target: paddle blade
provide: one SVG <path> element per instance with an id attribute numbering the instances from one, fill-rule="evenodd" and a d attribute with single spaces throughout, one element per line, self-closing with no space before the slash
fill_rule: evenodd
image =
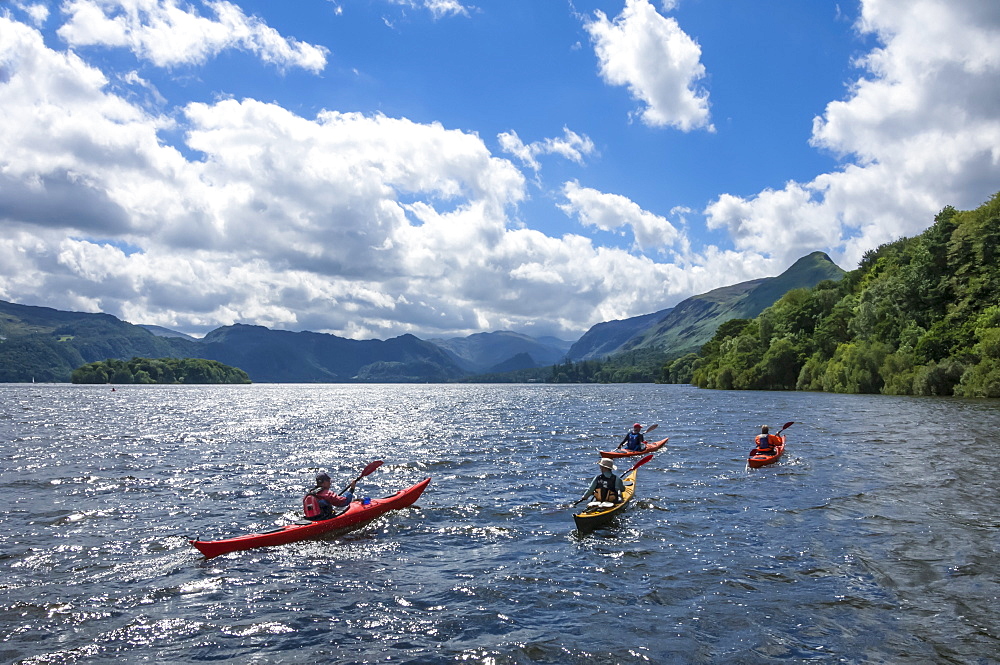
<path id="1" fill-rule="evenodd" d="M 646 463 L 650 461 L 654 456 L 653 454 L 648 454 L 641 459 L 637 462 L 630 468 L 621 475 L 624 476 Z"/>
<path id="2" fill-rule="evenodd" d="M 790 421 L 786 423 L 785 423 L 781 429 L 783 430 L 788 428 L 794 424 L 794 421 Z"/>
<path id="3" fill-rule="evenodd" d="M 658 428 L 658 424 L 654 424 L 650 426 L 645 430 L 647 434 Z"/>
<path id="4" fill-rule="evenodd" d="M 368 464 L 360 474 L 339 493 L 343 495 L 352 485 L 362 478 L 368 476 L 384 463 L 382 460 L 377 460 Z"/>

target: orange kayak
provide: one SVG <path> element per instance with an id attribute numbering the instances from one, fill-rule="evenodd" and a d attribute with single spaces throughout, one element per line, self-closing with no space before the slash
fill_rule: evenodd
<path id="1" fill-rule="evenodd" d="M 283 545 L 315 537 L 335 531 L 348 531 L 359 527 L 390 511 L 410 506 L 417 500 L 432 479 L 428 478 L 391 496 L 378 499 L 371 499 L 367 506 L 360 501 L 353 501 L 344 512 L 326 520 L 288 525 L 271 531 L 251 534 L 215 541 L 190 540 L 189 542 L 208 558 L 231 552 L 256 548 Z"/>
<path id="2" fill-rule="evenodd" d="M 602 458 L 620 458 L 636 456 L 654 452 L 663 447 L 668 442 L 669 437 L 656 442 L 647 442 L 644 449 L 640 451 L 629 451 L 622 449 L 611 451 L 602 451 L 599 453 Z"/>
<path id="3" fill-rule="evenodd" d="M 776 462 L 783 454 L 785 443 L 785 436 L 779 436 L 780 440 L 780 444 L 776 445 L 774 454 L 768 455 L 758 453 L 749 456 L 747 464 L 751 468 L 759 468 Z"/>

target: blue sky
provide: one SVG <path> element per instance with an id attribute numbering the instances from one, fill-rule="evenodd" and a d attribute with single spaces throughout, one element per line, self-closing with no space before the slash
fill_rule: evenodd
<path id="1" fill-rule="evenodd" d="M 408 332 L 427 339 L 502 329 L 574 339 L 596 323 L 657 311 L 712 288 L 780 273 L 801 256 L 819 249 L 850 270 L 868 248 L 926 229 L 942 207 L 975 208 L 1000 189 L 1000 4 L 990 0 L 741 1 L 699 0 L 317 0 L 232 2 L 191 0 L 4 0 L 0 13 L 0 299 L 111 315 L 195 334 L 238 322 L 380 340 Z"/>

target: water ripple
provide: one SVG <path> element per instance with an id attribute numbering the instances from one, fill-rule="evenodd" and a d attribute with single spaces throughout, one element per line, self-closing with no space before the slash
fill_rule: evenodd
<path id="1" fill-rule="evenodd" d="M 993 663 L 1000 660 L 998 475 L 993 441 L 1000 422 L 1000 405 L 991 401 L 700 391 L 684 386 L 409 386 L 279 385 L 184 387 L 33 386 L 1 384 L 0 557 L 8 571 L 0 604 L 0 661 L 17 663 L 206 662 L 581 663 Z M 272 528 L 296 520 L 301 494 L 319 469 L 346 480 L 375 458 L 386 463 L 357 486 L 361 496 L 383 496 L 432 475 L 419 507 L 392 513 L 350 534 L 204 560 L 186 543 L 189 536 L 219 537 Z M 672 444 L 639 472 L 637 500 L 612 528 L 581 535 L 574 530 L 570 507 L 596 472 L 597 451 L 615 446 L 623 430 L 632 422 L 657 423 Z M 795 420 L 785 458 L 773 467 L 749 471 L 744 460 L 755 425 Z M 963 445 L 930 461 L 927 455 L 955 422 L 963 422 Z"/>

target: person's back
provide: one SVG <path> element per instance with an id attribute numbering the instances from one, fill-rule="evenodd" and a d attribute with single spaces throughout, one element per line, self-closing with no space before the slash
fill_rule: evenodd
<path id="1" fill-rule="evenodd" d="M 755 440 L 756 446 L 755 450 L 768 454 L 773 453 L 776 445 L 780 444 L 780 438 L 774 435 L 769 435 L 769 428 L 766 424 L 761 427 L 761 434 L 757 436 Z"/>

